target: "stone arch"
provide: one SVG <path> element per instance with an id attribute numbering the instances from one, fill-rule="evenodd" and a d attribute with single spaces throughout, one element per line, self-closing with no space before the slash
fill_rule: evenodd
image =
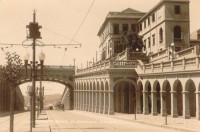
<path id="1" fill-rule="evenodd" d="M 183 88 L 180 80 L 176 79 L 178 80 L 175 80 L 172 86 L 172 95 L 171 93 L 172 99 L 172 104 L 173 108 L 171 112 L 173 117 L 175 117 L 182 116 L 183 114 L 183 93 L 182 95 L 183 91 Z"/>
<path id="2" fill-rule="evenodd" d="M 69 108 L 70 110 L 74 109 L 74 89 L 75 85 L 73 83 L 67 82 L 60 80 L 48 78 L 43 78 L 42 81 L 45 82 L 49 81 L 50 82 L 55 82 L 61 84 L 62 84 L 68 88 L 69 88 L 69 91 L 70 95 L 69 93 L 70 98 L 69 96 L 70 102 Z M 32 81 L 30 80 L 24 80 L 20 81 L 15 85 L 18 86 L 25 83 L 30 82 Z M 35 81 L 39 81 L 41 80 L 37 80 Z"/>
<path id="3" fill-rule="evenodd" d="M 145 83 L 145 85 L 143 91 L 144 92 L 143 99 L 143 106 L 144 104 L 143 109 L 143 114 L 147 114 L 151 113 L 152 106 L 151 97 L 151 90 L 152 90 L 150 81 L 147 80 Z"/>
<path id="4" fill-rule="evenodd" d="M 105 103 L 104 104 L 104 113 L 107 114 L 108 114 L 108 109 L 109 105 L 108 101 L 109 103 L 109 85 L 107 79 L 105 82 L 105 86 L 104 99 Z"/>
<path id="5" fill-rule="evenodd" d="M 99 108 L 100 100 L 99 102 L 100 94 L 100 80 L 97 80 L 96 83 L 96 93 L 95 91 L 96 95 L 96 103 L 95 112 L 98 113 L 99 113 L 100 109 Z"/>
<path id="6" fill-rule="evenodd" d="M 189 117 L 187 118 L 192 117 L 196 117 L 196 96 L 195 91 L 196 93 L 196 87 L 194 81 L 191 79 L 190 79 L 186 81 L 184 93 L 184 97 L 185 105 L 184 103 L 185 107 L 185 112 L 189 111 L 187 112 L 189 113 L 185 113 L 186 118 Z"/>
<path id="7" fill-rule="evenodd" d="M 127 79 L 121 79 L 117 81 L 116 81 L 113 86 L 114 90 L 114 112 L 127 113 L 135 113 L 135 108 L 134 103 L 133 105 L 135 98 L 136 100 L 136 86 L 137 86 L 135 82 L 131 80 Z"/>
<path id="8" fill-rule="evenodd" d="M 152 111 L 153 115 L 156 115 L 161 113 L 161 110 L 160 112 L 161 108 L 161 102 L 160 97 L 161 97 L 160 93 L 161 89 L 160 84 L 158 80 L 155 80 L 153 84 L 153 88 L 151 89 L 153 89 L 152 94 Z"/>
<path id="9" fill-rule="evenodd" d="M 100 85 L 99 98 L 99 105 L 100 113 L 103 113 L 104 107 L 104 90 L 105 86 L 104 85 L 104 79 L 100 80 Z"/>
<path id="10" fill-rule="evenodd" d="M 142 81 L 138 81 L 137 86 L 137 95 L 136 93 L 137 97 L 137 104 L 136 102 L 137 108 L 137 113 L 143 113 L 143 86 Z"/>
<path id="11" fill-rule="evenodd" d="M 163 83 L 162 90 L 162 94 L 163 108 L 165 110 L 167 110 L 167 114 L 170 115 L 171 115 L 171 92 L 170 94 L 171 90 L 171 86 L 169 81 L 167 80 L 166 79 Z"/>

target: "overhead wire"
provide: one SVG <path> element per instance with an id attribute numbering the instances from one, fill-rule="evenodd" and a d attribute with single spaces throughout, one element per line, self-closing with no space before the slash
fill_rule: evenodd
<path id="1" fill-rule="evenodd" d="M 94 4 L 95 0 L 93 0 L 86 13 L 79 26 L 77 30 L 73 36 L 70 42 L 71 44 L 72 40 L 74 40 L 75 37 L 81 28 L 90 11 L 92 7 Z M 65 49 L 61 62 L 61 66 L 63 65 L 64 57 L 65 59 L 65 54 L 67 50 Z"/>

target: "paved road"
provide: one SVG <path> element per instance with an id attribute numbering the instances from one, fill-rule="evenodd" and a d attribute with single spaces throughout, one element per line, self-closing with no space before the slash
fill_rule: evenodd
<path id="1" fill-rule="evenodd" d="M 119 119 L 104 115 L 86 112 L 76 111 L 57 111 L 51 110 L 53 111 L 46 111 L 46 114 L 41 115 L 39 119 L 37 120 L 36 121 L 36 128 L 33 128 L 33 132 L 86 132 L 179 132 L 179 131 L 155 126 L 147 125 L 130 121 L 122 120 L 124 119 Z M 15 115 L 15 126 L 14 128 L 15 132 L 27 132 L 30 130 L 29 126 L 30 112 L 23 112 L 25 113 L 20 113 Z M 3 116 L 5 117 L 0 117 L 0 132 L 9 132 L 9 116 Z"/>
<path id="2" fill-rule="evenodd" d="M 24 129 L 28 128 L 26 129 L 29 130 L 29 123 L 30 123 L 29 121 L 30 117 L 29 119 L 30 112 L 22 112 L 24 113 L 19 113 L 15 114 L 14 119 L 14 131 L 16 132 L 20 132 L 21 128 L 23 127 Z M 0 117 L 0 132 L 9 132 L 10 126 L 9 127 L 10 121 L 10 117 L 7 113 L 7 116 L 2 114 Z"/>
<path id="3" fill-rule="evenodd" d="M 134 132 L 179 132 L 176 130 L 168 129 L 164 128 L 147 125 L 124 120 L 120 119 L 113 118 L 108 116 L 98 114 L 81 112 L 77 111 L 48 111 L 47 113 L 49 117 L 49 120 L 51 124 L 51 128 L 52 132 L 56 131 L 57 132 L 68 132 L 66 131 L 73 132 Z"/>

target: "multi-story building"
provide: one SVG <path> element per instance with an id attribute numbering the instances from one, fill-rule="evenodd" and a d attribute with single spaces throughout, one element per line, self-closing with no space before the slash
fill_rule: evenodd
<path id="1" fill-rule="evenodd" d="M 162 116 L 166 113 L 174 117 L 181 117 L 186 118 L 195 117 L 200 120 L 200 95 L 199 82 L 200 78 L 199 74 L 200 70 L 200 63 L 199 50 L 198 46 L 195 46 L 197 41 L 190 45 L 190 29 L 189 6 L 189 0 L 161 0 L 158 4 L 153 7 L 148 13 L 143 13 L 129 8 L 121 12 L 109 12 L 98 33 L 100 40 L 100 45 L 99 47 L 102 52 L 102 56 L 100 61 L 85 69 L 77 69 L 74 78 L 74 108 L 76 109 L 94 112 L 112 114 L 115 112 L 149 114 Z M 141 43 L 140 38 L 145 46 L 141 48 L 133 45 Z M 149 60 L 143 59 L 145 56 Z M 132 47 L 128 46 L 131 42 Z M 133 46 L 135 49 L 130 50 Z"/>
<path id="2" fill-rule="evenodd" d="M 189 22 L 190 24 L 189 15 L 189 0 L 161 0 L 160 2 L 141 18 L 138 22 L 138 27 L 139 33 L 143 38 L 144 45 L 146 45 L 146 52 L 147 54 L 152 53 L 156 53 L 159 51 L 166 49 L 171 46 L 172 42 L 176 52 L 180 51 L 189 47 L 189 41 L 190 27 Z"/>

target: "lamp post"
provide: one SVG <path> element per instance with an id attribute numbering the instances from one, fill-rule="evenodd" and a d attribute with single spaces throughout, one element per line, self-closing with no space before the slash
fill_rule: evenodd
<path id="1" fill-rule="evenodd" d="M 172 51 L 172 61 L 174 58 L 174 47 L 175 45 L 172 41 L 171 45 Z"/>
<path id="2" fill-rule="evenodd" d="M 26 77 L 27 75 L 27 67 L 30 67 L 31 71 L 32 75 L 31 73 L 32 77 L 31 76 L 32 80 L 32 105 L 31 110 L 32 108 L 31 113 L 32 113 L 31 116 L 32 121 L 31 123 L 32 127 L 35 127 L 35 114 L 36 108 L 35 110 L 36 106 L 36 87 L 35 89 L 36 79 L 37 77 L 36 72 L 38 68 L 38 67 L 42 67 L 40 68 L 41 70 L 41 76 L 43 76 L 43 67 L 45 56 L 45 55 L 42 51 L 39 55 L 40 63 L 39 65 L 38 63 L 34 58 L 32 62 L 31 60 L 29 65 L 28 61 L 30 57 L 29 53 L 26 53 L 24 57 L 24 60 L 26 72 Z M 35 58 L 35 52 L 33 53 L 34 55 Z M 40 80 L 42 79 L 40 76 Z"/>
<path id="3" fill-rule="evenodd" d="M 33 16 L 33 22 L 30 22 L 29 25 L 26 26 L 26 29 L 27 27 L 29 31 L 28 34 L 27 39 L 32 39 L 33 43 L 29 46 L 32 46 L 33 53 L 32 57 L 32 61 L 29 65 L 28 62 L 29 57 L 30 59 L 30 55 L 27 55 L 24 57 L 26 69 L 28 65 L 29 66 L 31 67 L 32 75 L 32 89 L 33 93 L 32 104 L 32 119 L 33 123 L 32 121 L 32 126 L 35 127 L 35 119 L 36 115 L 35 117 L 36 100 L 35 89 L 36 89 L 35 87 L 36 79 L 36 75 L 37 61 L 35 61 L 36 47 L 36 39 L 41 39 L 41 35 L 39 29 L 41 28 L 36 21 L 36 12 L 34 9 Z M 27 69 L 26 70 L 27 72 Z"/>

